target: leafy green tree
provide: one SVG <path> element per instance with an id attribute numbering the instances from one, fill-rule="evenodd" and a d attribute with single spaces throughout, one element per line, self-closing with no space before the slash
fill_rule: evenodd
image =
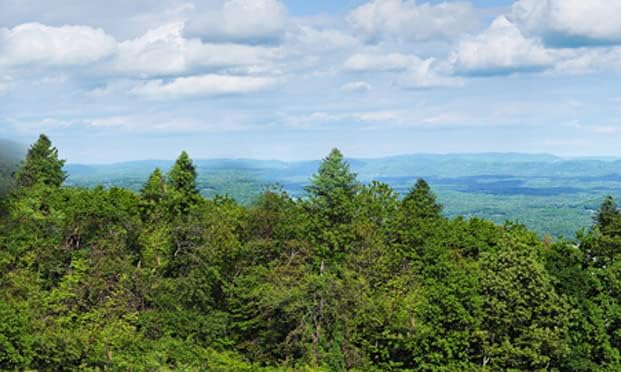
<path id="1" fill-rule="evenodd" d="M 560 242 L 554 243 L 546 253 L 546 267 L 559 295 L 565 296 L 571 308 L 568 321 L 570 353 L 561 362 L 560 368 L 564 370 L 583 371 L 614 370 L 621 362 L 620 351 L 613 342 L 619 318 L 618 298 L 610 297 L 613 292 L 609 286 L 610 280 L 617 280 L 614 276 L 606 275 L 610 268 L 604 269 L 598 268 L 585 264 L 585 253 L 572 242 Z"/>
<path id="2" fill-rule="evenodd" d="M 16 178 L 22 187 L 8 199 L 8 212 L 0 222 L 0 369 L 19 370 L 89 369 L 282 371 L 305 370 L 332 371 L 355 370 L 558 370 L 599 371 L 618 370 L 621 360 L 621 214 L 611 197 L 603 202 L 590 230 L 579 232 L 577 242 L 543 240 L 523 226 L 510 223 L 501 226 L 476 218 L 446 218 L 429 185 L 420 179 L 403 199 L 385 183 L 359 184 L 342 155 L 336 148 L 325 158 L 307 189 L 307 199 L 294 199 L 279 187 L 270 187 L 248 208 L 226 195 L 203 200 L 196 187 L 196 169 L 185 151 L 166 177 L 156 168 L 139 193 L 115 187 L 76 188 L 63 186 L 62 160 L 44 135 L 32 147 Z"/>
<path id="3" fill-rule="evenodd" d="M 65 161 L 58 158 L 58 150 L 52 144 L 49 138 L 45 135 L 41 134 L 37 141 L 31 146 L 22 165 L 16 174 L 16 182 L 18 186 L 24 188 L 33 186 L 38 183 L 54 187 L 58 187 L 66 180 L 66 175 L 63 169 Z"/>
<path id="4" fill-rule="evenodd" d="M 482 327 L 484 334 L 480 364 L 495 370 L 512 368 L 527 370 L 558 368 L 562 360 L 568 353 L 567 333 L 568 311 L 566 302 L 557 294 L 537 252 L 541 248 L 537 238 L 521 228 L 508 227 L 511 229 L 500 242 L 497 250 L 483 255 L 481 262 L 481 290 L 484 297 Z"/>
<path id="5" fill-rule="evenodd" d="M 29 319 L 30 309 L 23 303 L 20 304 L 4 302 L 7 300 L 0 297 L 0 366 L 3 370 L 18 369 L 29 366 L 35 355 L 34 345 L 35 341 L 35 337 L 32 333 L 31 319 Z"/>

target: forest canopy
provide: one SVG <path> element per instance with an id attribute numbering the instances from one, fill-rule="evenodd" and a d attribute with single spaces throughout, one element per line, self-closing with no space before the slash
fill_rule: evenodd
<path id="1" fill-rule="evenodd" d="M 64 164 L 50 140 L 42 134 L 13 176 L 11 194 L 1 196 L 8 212 L 0 217 L 0 369 L 63 369 L 104 368 L 146 370 L 162 368 L 224 370 L 507 370 L 615 370 L 621 363 L 621 213 L 613 198 L 604 199 L 590 229 L 578 233 L 576 242 L 544 239 L 515 222 L 499 225 L 477 218 L 445 218 L 430 185 L 420 178 L 403 198 L 383 182 L 360 183 L 337 148 L 324 159 L 302 198 L 293 198 L 277 186 L 267 188 L 253 205 L 245 207 L 228 197 L 202 198 L 196 187 L 197 172 L 189 155 L 183 151 L 168 174 L 156 168 L 139 193 L 116 187 L 81 188 L 64 186 Z"/>

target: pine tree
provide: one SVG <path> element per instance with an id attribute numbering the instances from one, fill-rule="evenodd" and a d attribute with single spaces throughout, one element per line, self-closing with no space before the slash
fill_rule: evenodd
<path id="1" fill-rule="evenodd" d="M 596 225 L 603 233 L 620 221 L 621 213 L 612 196 L 607 196 L 600 206 L 598 213 L 594 217 Z"/>
<path id="2" fill-rule="evenodd" d="M 347 247 L 353 238 L 353 232 L 350 226 L 354 218 L 355 202 L 355 197 L 360 187 L 355 174 L 351 172 L 348 163 L 344 161 L 342 153 L 337 149 L 333 149 L 329 155 L 322 162 L 317 173 L 312 177 L 310 185 L 305 188 L 310 197 L 309 202 L 310 214 L 314 220 L 314 230 L 312 234 L 317 241 L 322 259 L 342 253 Z"/>
<path id="3" fill-rule="evenodd" d="M 24 188 L 32 187 L 36 184 L 42 184 L 54 187 L 58 187 L 66 180 L 66 175 L 63 169 L 65 161 L 58 158 L 58 150 L 52 144 L 49 138 L 42 133 L 37 141 L 31 146 L 21 167 L 17 172 L 15 177 L 18 186 Z"/>
<path id="4" fill-rule="evenodd" d="M 160 169 L 156 168 L 152 173 L 143 187 L 141 191 L 141 195 L 144 200 L 148 200 L 157 203 L 163 199 L 166 192 L 166 184 L 165 179 Z"/>
<path id="5" fill-rule="evenodd" d="M 418 179 L 414 187 L 409 192 L 404 199 L 403 202 L 404 207 L 407 212 L 409 218 L 415 217 L 420 218 L 441 218 L 442 206 L 437 203 L 435 195 L 426 181 L 422 179 Z"/>
<path id="6" fill-rule="evenodd" d="M 323 159 L 318 171 L 311 179 L 311 185 L 306 187 L 306 191 L 310 194 L 311 198 L 319 199 L 323 199 L 329 207 L 336 207 L 341 197 L 352 199 L 358 191 L 359 185 L 356 179 L 356 174 L 351 172 L 349 165 L 344 159 L 343 155 L 338 149 L 334 148 L 327 157 Z"/>
<path id="7" fill-rule="evenodd" d="M 199 193 L 196 187 L 196 176 L 197 176 L 195 167 L 187 152 L 183 151 L 177 159 L 168 176 L 168 183 L 173 189 L 187 195 L 194 195 Z"/>
<path id="8" fill-rule="evenodd" d="M 168 174 L 168 184 L 171 190 L 171 197 L 173 210 L 175 213 L 186 214 L 189 210 L 190 206 L 194 205 L 201 199 L 196 184 L 197 173 L 192 161 L 184 150 L 176 161 L 173 167 Z"/>
<path id="9" fill-rule="evenodd" d="M 141 200 L 140 204 L 142 215 L 145 220 L 152 220 L 161 218 L 166 215 L 165 204 L 167 193 L 167 187 L 165 178 L 160 169 L 156 168 L 151 174 L 141 190 Z"/>

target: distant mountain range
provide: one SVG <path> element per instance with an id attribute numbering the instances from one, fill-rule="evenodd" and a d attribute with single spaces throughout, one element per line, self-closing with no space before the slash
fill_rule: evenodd
<path id="1" fill-rule="evenodd" d="M 425 154 L 395 156 L 373 159 L 349 159 L 352 169 L 365 184 L 373 180 L 384 181 L 403 196 L 420 176 L 429 182 L 445 207 L 445 214 L 449 216 L 484 217 L 499 223 L 509 220 L 516 220 L 543 234 L 561 235 L 571 238 L 577 229 L 590 226 L 593 212 L 604 196 L 609 194 L 621 198 L 621 158 L 565 158 L 546 154 L 484 153 L 480 154 L 449 154 L 445 155 Z M 230 159 L 213 159 L 209 160 L 195 160 L 198 174 L 198 185 L 202 194 L 210 198 L 218 194 L 227 194 L 245 204 L 251 204 L 267 185 L 280 184 L 294 197 L 304 197 L 304 187 L 320 164 L 320 160 L 291 162 L 272 160 Z M 126 187 L 138 191 L 156 166 L 166 171 L 173 165 L 172 160 L 145 160 L 105 165 L 67 164 L 66 169 L 70 175 L 66 184 L 91 187 L 97 185 Z"/>
<path id="2" fill-rule="evenodd" d="M 442 155 L 428 154 L 406 155 L 367 159 L 349 159 L 352 169 L 358 173 L 360 180 L 365 181 L 385 177 L 461 177 L 487 175 L 525 176 L 532 177 L 542 176 L 550 177 L 602 176 L 621 172 L 621 159 L 611 158 L 581 158 L 569 159 L 546 154 L 490 153 L 481 154 L 454 154 Z M 300 177 L 307 178 L 315 172 L 320 162 L 319 160 L 290 162 L 273 160 L 233 159 L 194 160 L 199 171 L 247 171 L 265 177 L 269 180 L 280 180 Z M 117 176 L 128 173 L 145 177 L 156 167 L 166 170 L 172 166 L 173 160 L 144 160 L 111 164 L 97 165 L 67 164 L 66 169 L 70 175 L 70 179 L 80 179 L 84 177 L 99 177 L 107 175 Z"/>

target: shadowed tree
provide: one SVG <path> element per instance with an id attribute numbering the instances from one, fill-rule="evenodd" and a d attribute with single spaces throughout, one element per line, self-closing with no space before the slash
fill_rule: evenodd
<path id="1" fill-rule="evenodd" d="M 612 196 L 607 196 L 601 205 L 598 212 L 595 216 L 594 219 L 597 227 L 603 232 L 608 230 L 618 222 L 621 216 L 621 213 L 618 208 Z"/>
<path id="2" fill-rule="evenodd" d="M 164 210 L 167 193 L 167 187 L 165 178 L 160 169 L 156 168 L 151 174 L 141 190 L 141 209 L 143 217 L 145 220 L 157 218 L 161 218 L 166 215 L 166 211 Z"/>
<path id="3" fill-rule="evenodd" d="M 63 169 L 65 161 L 58 158 L 58 150 L 52 144 L 49 138 L 42 133 L 37 141 L 30 147 L 25 160 L 15 176 L 18 187 L 30 187 L 39 183 L 54 187 L 58 187 L 66 180 L 66 175 Z"/>

